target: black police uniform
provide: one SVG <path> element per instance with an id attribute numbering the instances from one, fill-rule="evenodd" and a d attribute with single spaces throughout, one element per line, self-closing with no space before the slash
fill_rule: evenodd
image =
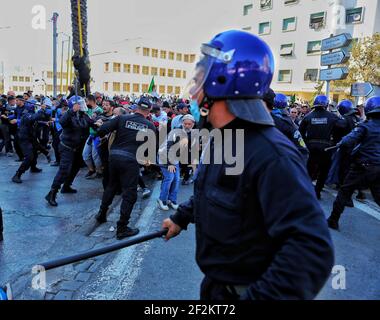
<path id="1" fill-rule="evenodd" d="M 331 240 L 322 210 L 318 203 L 301 156 L 292 143 L 274 127 L 256 125 L 237 119 L 224 127 L 236 134 L 235 129 L 244 129 L 244 171 L 239 175 L 227 175 L 225 171 L 229 166 L 224 162 L 220 164 L 214 164 L 213 153 L 214 148 L 222 148 L 224 137 L 217 147 L 212 142 L 205 148 L 210 148 L 210 165 L 201 163 L 195 183 L 194 195 L 188 202 L 181 204 L 176 213 L 171 216 L 172 221 L 185 230 L 190 222 L 196 223 L 196 260 L 205 277 L 201 287 L 201 299 L 226 299 L 231 298 L 250 299 L 312 299 L 325 283 L 333 264 L 333 252 Z M 232 150 L 236 150 L 236 139 L 232 136 L 233 146 Z M 241 286 L 245 291 L 239 295 L 235 294 Z"/>
<path id="2" fill-rule="evenodd" d="M 133 207 L 137 199 L 137 188 L 139 176 L 139 165 L 136 157 L 137 149 L 145 142 L 141 141 L 137 141 L 136 137 L 139 131 L 144 131 L 153 130 L 154 134 L 156 131 L 155 126 L 142 115 L 138 113 L 131 115 L 125 115 L 114 118 L 101 126 L 98 130 L 98 135 L 102 137 L 116 130 L 115 139 L 110 150 L 109 165 L 109 180 L 103 195 L 100 211 L 98 216 L 98 220 L 106 221 L 106 214 L 108 209 L 111 204 L 119 186 L 122 188 L 122 201 L 120 209 L 120 218 L 117 224 L 117 235 L 119 239 L 128 229 L 128 224 Z"/>
<path id="3" fill-rule="evenodd" d="M 36 113 L 30 113 L 25 110 L 21 120 L 18 134 L 19 144 L 24 155 L 24 159 L 18 170 L 16 174 L 12 180 L 15 182 L 21 182 L 20 178 L 22 174 L 31 168 L 31 172 L 40 172 L 41 170 L 36 167 L 38 154 L 37 152 L 35 130 L 35 125 L 38 121 L 42 121 L 46 120 L 50 116 L 43 110 L 41 110 Z"/>
<path id="4" fill-rule="evenodd" d="M 332 213 L 329 219 L 329 226 L 335 229 L 339 228 L 338 222 L 340 217 L 344 210 L 345 205 L 349 202 L 354 191 L 357 189 L 369 187 L 376 203 L 380 206 L 380 119 L 371 119 L 360 124 L 356 128 L 339 143 L 341 149 L 346 149 L 347 153 L 352 150 L 352 162 L 350 170 L 345 179 L 343 184 L 339 190 L 336 200 L 334 201 Z"/>
<path id="5" fill-rule="evenodd" d="M 334 145 L 333 140 L 333 130 L 338 127 L 341 128 L 345 128 L 347 124 L 346 120 L 320 107 L 316 107 L 313 111 L 304 118 L 301 123 L 299 129 L 305 141 L 310 154 L 307 166 L 310 177 L 317 178 L 315 189 L 318 198 L 320 199 L 320 194 L 327 179 L 331 163 L 332 151 L 324 151 L 325 149 Z"/>
<path id="6" fill-rule="evenodd" d="M 51 187 L 52 191 L 57 192 L 63 183 L 61 193 L 73 193 L 77 192 L 70 187 L 80 169 L 82 160 L 82 150 L 81 148 L 85 133 L 92 124 L 91 119 L 82 111 L 75 112 L 71 109 L 66 112 L 60 119 L 59 122 L 63 129 L 60 138 L 59 152 L 61 157 L 59 169 L 55 177 Z"/>
<path id="7" fill-rule="evenodd" d="M 277 113 L 271 112 L 272 117 L 274 121 L 276 128 L 282 132 L 290 141 L 292 141 L 303 157 L 304 159 L 304 163 L 306 164 L 309 156 L 309 152 L 303 139 L 301 134 L 298 129 L 289 116 L 283 113 L 279 114 Z"/>

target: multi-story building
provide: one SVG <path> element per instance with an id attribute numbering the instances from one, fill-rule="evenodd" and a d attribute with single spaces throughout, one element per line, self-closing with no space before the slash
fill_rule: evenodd
<path id="1" fill-rule="evenodd" d="M 159 45 L 154 45 L 154 41 L 139 40 L 129 42 L 119 46 L 117 51 L 90 54 L 91 68 L 91 90 L 102 92 L 110 96 L 116 95 L 137 94 L 146 93 L 154 76 L 157 94 L 180 94 L 187 83 L 193 69 L 196 55 L 174 47 Z M 32 89 L 36 94 L 53 95 L 53 72 L 51 67 L 44 66 L 22 67 L 14 67 L 8 70 L 6 65 L 5 90 L 12 90 L 19 94 Z M 67 65 L 65 60 L 61 79 L 61 67 L 59 63 L 57 75 L 57 93 L 67 94 L 67 83 L 71 83 L 74 76 L 67 73 Z"/>
<path id="2" fill-rule="evenodd" d="M 301 99 L 310 100 L 316 90 L 320 70 L 321 40 L 327 38 L 332 34 L 337 34 L 345 32 L 350 33 L 354 39 L 372 35 L 380 30 L 380 0 L 241 0 L 242 11 L 241 22 L 242 29 L 258 35 L 270 45 L 275 56 L 276 64 L 276 70 L 272 84 L 273 90 L 290 95 L 295 95 Z M 341 92 L 332 92 L 334 102 L 348 93 L 348 89 Z"/>
<path id="3" fill-rule="evenodd" d="M 194 65 L 196 54 L 164 46 L 161 44 L 154 45 L 154 41 L 133 41 L 125 46 L 119 51 L 109 53 L 94 55 L 91 58 L 92 74 L 93 81 L 92 86 L 92 90 L 96 90 L 109 95 L 118 94 L 126 94 L 147 92 L 153 77 L 156 87 L 157 93 L 162 94 L 180 94 L 184 86 L 187 82 Z"/>

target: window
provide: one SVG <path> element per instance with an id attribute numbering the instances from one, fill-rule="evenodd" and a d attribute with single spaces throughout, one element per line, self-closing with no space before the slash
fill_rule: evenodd
<path id="1" fill-rule="evenodd" d="M 182 73 L 182 75 L 183 79 L 186 79 L 187 75 L 187 71 L 186 73 L 185 69 Z"/>
<path id="2" fill-rule="evenodd" d="M 160 76 L 165 77 L 166 75 L 166 69 L 164 68 L 160 68 Z"/>
<path id="3" fill-rule="evenodd" d="M 160 58 L 162 59 L 166 59 L 167 55 L 167 52 L 165 50 L 161 50 L 160 53 Z"/>
<path id="4" fill-rule="evenodd" d="M 134 83 L 133 86 L 133 92 L 135 93 L 139 93 L 140 91 L 140 84 L 136 83 Z"/>
<path id="5" fill-rule="evenodd" d="M 159 88 L 159 93 L 161 94 L 165 94 L 165 86 L 164 85 L 160 85 Z"/>
<path id="6" fill-rule="evenodd" d="M 19 92 L 20 91 L 24 92 L 25 90 L 24 86 L 20 86 L 19 88 Z"/>
<path id="7" fill-rule="evenodd" d="M 121 86 L 119 82 L 113 82 L 113 91 L 116 92 L 120 92 Z"/>
<path id="8" fill-rule="evenodd" d="M 304 75 L 304 81 L 309 82 L 317 82 L 318 80 L 318 69 L 306 69 L 306 71 Z"/>
<path id="9" fill-rule="evenodd" d="M 53 85 L 48 85 L 47 84 L 46 89 L 48 92 L 52 92 L 53 90 Z"/>
<path id="10" fill-rule="evenodd" d="M 24 82 L 25 80 L 24 76 L 20 76 L 19 79 L 20 82 Z M 21 90 L 19 91 L 24 91 L 22 90 Z"/>
<path id="11" fill-rule="evenodd" d="M 136 47 L 135 50 L 136 55 L 140 55 L 141 49 L 141 47 Z"/>
<path id="12" fill-rule="evenodd" d="M 104 70 L 105 72 L 109 72 L 109 63 L 105 63 L 104 66 Z"/>
<path id="13" fill-rule="evenodd" d="M 113 63 L 113 72 L 117 73 L 121 72 L 121 64 L 119 63 Z"/>
<path id="14" fill-rule="evenodd" d="M 129 64 L 124 64 L 123 67 L 123 72 L 126 73 L 130 73 L 131 71 L 131 65 Z"/>
<path id="15" fill-rule="evenodd" d="M 144 46 L 143 51 L 143 56 L 149 56 L 150 54 L 150 49 L 149 48 L 145 48 Z"/>
<path id="16" fill-rule="evenodd" d="M 18 77 L 16 76 L 12 76 L 12 81 L 18 81 Z"/>
<path id="17" fill-rule="evenodd" d="M 292 70 L 279 70 L 278 79 L 279 82 L 286 82 L 290 83 L 292 80 Z"/>
<path id="18" fill-rule="evenodd" d="M 189 62 L 190 60 L 190 56 L 187 54 L 185 54 L 184 57 L 184 62 Z"/>
<path id="19" fill-rule="evenodd" d="M 263 10 L 268 10 L 272 8 L 272 0 L 260 0 L 260 9 Z"/>
<path id="20" fill-rule="evenodd" d="M 315 29 L 316 30 L 321 28 L 325 26 L 326 14 L 326 12 L 318 12 L 320 13 L 311 14 L 310 17 L 310 21 L 309 25 L 311 29 Z"/>
<path id="21" fill-rule="evenodd" d="M 249 14 L 250 10 L 254 9 L 253 8 L 253 4 L 247 4 L 249 5 L 244 5 L 243 10 L 243 15 L 246 16 Z"/>
<path id="22" fill-rule="evenodd" d="M 284 0 L 284 4 L 287 5 L 297 4 L 299 1 L 300 0 Z"/>
<path id="23" fill-rule="evenodd" d="M 307 45 L 307 54 L 313 54 L 320 53 L 321 51 L 321 41 L 309 41 Z"/>
<path id="24" fill-rule="evenodd" d="M 149 85 L 147 84 L 142 84 L 142 92 L 145 93 L 148 91 L 149 87 Z"/>
<path id="25" fill-rule="evenodd" d="M 169 52 L 169 60 L 174 60 L 174 54 L 175 56 L 174 52 Z"/>
<path id="26" fill-rule="evenodd" d="M 158 68 L 156 67 L 151 67 L 151 75 L 153 76 L 157 76 L 158 74 Z"/>
<path id="27" fill-rule="evenodd" d="M 26 91 L 30 91 L 31 89 L 31 87 L 30 86 L 26 86 L 25 89 Z M 65 86 L 66 88 L 68 87 L 66 86 Z M 66 91 L 68 91 L 67 88 Z"/>
<path id="28" fill-rule="evenodd" d="M 346 23 L 349 24 L 359 23 L 363 22 L 363 8 L 361 7 L 357 8 L 349 9 L 346 10 Z"/>
<path id="29" fill-rule="evenodd" d="M 173 77 L 174 75 L 174 70 L 172 69 L 168 69 L 168 77 Z"/>
<path id="30" fill-rule="evenodd" d="M 190 62 L 193 63 L 194 62 L 196 57 L 195 54 L 191 54 L 193 55 L 190 55 Z"/>
<path id="31" fill-rule="evenodd" d="M 136 74 L 140 74 L 140 65 L 133 65 L 133 73 Z"/>
<path id="32" fill-rule="evenodd" d="M 283 26 L 282 28 L 283 32 L 295 31 L 296 29 L 296 17 L 293 17 L 289 18 L 283 19 Z"/>
<path id="33" fill-rule="evenodd" d="M 14 86 L 13 85 L 12 90 L 17 92 L 18 90 L 18 86 Z M 51 89 L 50 91 L 52 91 Z"/>
<path id="34" fill-rule="evenodd" d="M 152 57 L 157 58 L 158 58 L 158 50 L 156 49 L 152 49 Z"/>
<path id="35" fill-rule="evenodd" d="M 48 71 L 47 74 L 47 78 L 51 78 L 49 79 L 53 78 L 53 72 L 52 71 Z"/>
<path id="36" fill-rule="evenodd" d="M 181 70 L 176 70 L 175 73 L 176 78 L 181 78 L 182 73 Z"/>
<path id="37" fill-rule="evenodd" d="M 142 74 L 145 75 L 149 75 L 149 67 L 147 66 L 143 66 L 142 69 Z"/>
<path id="38" fill-rule="evenodd" d="M 130 83 L 123 83 L 123 92 L 130 92 Z"/>
<path id="39" fill-rule="evenodd" d="M 270 34 L 271 30 L 271 23 L 269 22 L 264 22 L 259 24 L 259 34 L 262 35 Z"/>
<path id="40" fill-rule="evenodd" d="M 293 56 L 294 48 L 294 44 L 283 44 L 282 46 L 281 44 L 280 51 L 280 56 Z"/>
<path id="41" fill-rule="evenodd" d="M 108 91 L 109 89 L 109 83 L 108 82 L 104 82 L 103 86 L 104 90 L 104 91 Z"/>
<path id="42" fill-rule="evenodd" d="M 167 86 L 167 93 L 170 94 L 174 93 L 173 90 L 173 86 Z"/>
<path id="43" fill-rule="evenodd" d="M 182 54 L 181 53 L 177 53 L 176 58 L 177 61 L 182 61 Z"/>
<path id="44" fill-rule="evenodd" d="M 178 95 L 181 93 L 181 88 L 178 86 L 176 86 L 175 89 L 175 94 Z"/>

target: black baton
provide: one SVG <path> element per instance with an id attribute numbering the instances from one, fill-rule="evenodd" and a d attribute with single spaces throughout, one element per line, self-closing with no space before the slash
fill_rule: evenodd
<path id="1" fill-rule="evenodd" d="M 163 230 L 142 236 L 127 240 L 120 241 L 116 243 L 100 248 L 84 252 L 74 255 L 66 257 L 61 258 L 47 262 L 39 264 L 37 265 L 43 267 L 45 271 L 59 267 L 77 262 L 97 256 L 101 255 L 118 250 L 140 243 L 156 238 L 159 238 L 167 234 L 168 229 L 163 229 Z"/>

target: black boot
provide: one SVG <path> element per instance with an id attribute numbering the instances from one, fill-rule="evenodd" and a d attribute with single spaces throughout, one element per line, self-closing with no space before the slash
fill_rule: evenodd
<path id="1" fill-rule="evenodd" d="M 33 168 L 31 168 L 30 171 L 32 173 L 38 173 L 42 172 L 42 169 L 35 167 Z"/>
<path id="2" fill-rule="evenodd" d="M 63 194 L 67 193 L 65 194 L 73 194 L 77 193 L 77 190 L 76 190 L 72 188 L 70 187 L 72 186 L 63 186 L 61 190 L 62 195 Z"/>
<path id="3" fill-rule="evenodd" d="M 328 225 L 331 229 L 339 231 L 339 224 L 340 214 L 339 214 L 332 212 L 330 216 L 327 220 Z"/>
<path id="4" fill-rule="evenodd" d="M 19 171 L 17 171 L 15 175 L 12 178 L 12 182 L 20 184 L 21 183 L 22 183 L 21 177 L 22 173 Z"/>
<path id="5" fill-rule="evenodd" d="M 107 221 L 107 213 L 108 209 L 106 209 L 100 208 L 99 212 L 98 213 L 95 217 L 97 221 L 99 224 L 106 223 Z"/>
<path id="6" fill-rule="evenodd" d="M 56 197 L 58 192 L 59 191 L 55 189 L 51 189 L 51 191 L 47 194 L 45 198 L 46 200 L 49 204 L 50 205 L 55 207 L 59 205 L 58 204 L 56 201 Z"/>
<path id="7" fill-rule="evenodd" d="M 117 236 L 116 234 L 117 240 L 121 240 L 127 237 L 130 237 L 138 234 L 139 233 L 139 229 L 135 228 L 131 228 L 127 226 L 120 227 L 118 224 L 117 229 Z"/>

